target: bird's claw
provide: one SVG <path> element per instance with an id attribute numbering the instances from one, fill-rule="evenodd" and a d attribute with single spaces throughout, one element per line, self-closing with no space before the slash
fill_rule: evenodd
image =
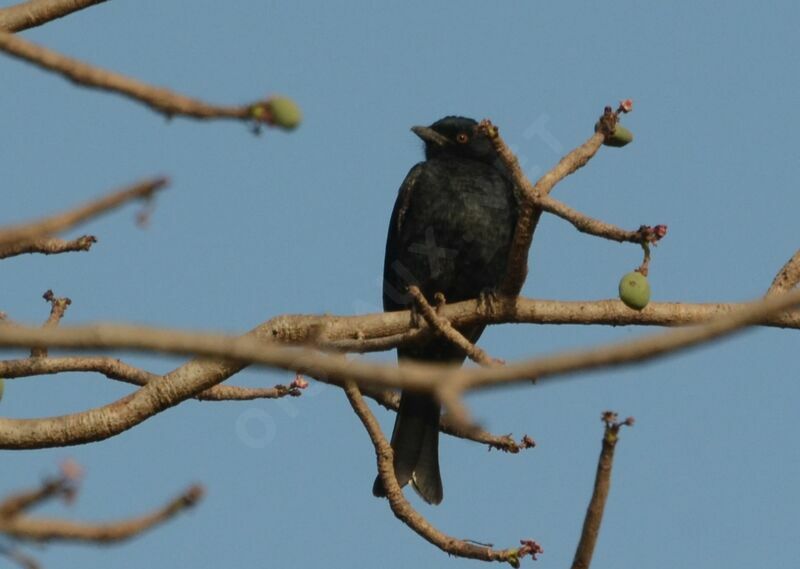
<path id="1" fill-rule="evenodd" d="M 421 326 L 422 318 L 418 307 L 416 303 L 412 303 L 409 307 L 410 313 L 410 324 L 412 328 L 419 329 Z"/>
<path id="2" fill-rule="evenodd" d="M 446 304 L 446 300 L 445 296 L 442 292 L 438 292 L 434 294 L 434 307 L 438 315 Z"/>
<path id="3" fill-rule="evenodd" d="M 494 288 L 482 290 L 478 298 L 478 310 L 484 315 L 493 315 L 496 311 L 498 300 L 498 295 Z"/>

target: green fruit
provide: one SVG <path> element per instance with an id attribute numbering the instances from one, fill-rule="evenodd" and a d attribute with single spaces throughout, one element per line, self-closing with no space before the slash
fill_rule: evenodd
<path id="1" fill-rule="evenodd" d="M 650 286 L 646 277 L 641 273 L 637 271 L 632 271 L 621 278 L 619 285 L 619 297 L 621 301 L 629 307 L 636 310 L 641 310 L 645 308 L 649 302 L 651 294 Z"/>
<path id="2" fill-rule="evenodd" d="M 605 139 L 603 143 L 604 145 L 614 147 L 622 147 L 633 141 L 633 133 L 623 125 L 617 124 L 612 134 Z"/>
<path id="3" fill-rule="evenodd" d="M 276 126 L 289 130 L 296 128 L 302 122 L 302 113 L 298 105 L 289 98 L 276 96 L 271 98 L 267 101 L 267 111 L 271 118 L 270 123 Z"/>

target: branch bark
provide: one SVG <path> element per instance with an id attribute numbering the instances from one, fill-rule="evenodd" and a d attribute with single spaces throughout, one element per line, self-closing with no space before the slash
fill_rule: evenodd
<path id="1" fill-rule="evenodd" d="M 525 551 L 521 548 L 494 550 L 490 547 L 481 546 L 446 535 L 431 524 L 413 508 L 405 498 L 394 474 L 392 449 L 382 432 L 374 416 L 366 405 L 356 384 L 348 381 L 343 388 L 354 411 L 366 429 L 375 449 L 378 471 L 386 489 L 388 502 L 395 516 L 424 539 L 450 555 L 486 561 L 495 561 L 512 563 L 527 554 L 534 554 L 538 552 Z"/>
<path id="2" fill-rule="evenodd" d="M 771 296 L 785 292 L 797 286 L 800 281 L 800 250 L 798 250 L 786 263 L 777 274 L 766 295 Z"/>
<path id="3" fill-rule="evenodd" d="M 141 103 L 169 118 L 180 115 L 186 117 L 205 120 L 216 119 L 225 119 L 267 124 L 271 124 L 272 117 L 268 114 L 259 115 L 254 111 L 267 108 L 266 101 L 257 101 L 249 104 L 237 106 L 226 106 L 214 105 L 159 87 L 152 86 L 136 79 L 108 70 L 93 66 L 31 42 L 9 33 L 0 31 L 0 50 L 12 56 L 32 64 L 42 69 L 57 73 L 77 85 L 116 93 Z"/>
<path id="4" fill-rule="evenodd" d="M 612 412 L 606 412 L 603 417 L 605 428 L 601 452 L 599 457 L 592 496 L 585 517 L 580 539 L 572 565 L 572 569 L 589 569 L 597 541 L 606 503 L 610 489 L 614 453 L 618 439 L 620 427 L 633 424 L 633 419 L 629 418 L 622 422 L 617 422 L 617 415 Z"/>
<path id="5" fill-rule="evenodd" d="M 0 229 L 0 248 L 11 246 L 67 230 L 102 213 L 112 210 L 130 201 L 150 198 L 159 190 L 167 186 L 167 180 L 163 178 L 156 178 L 138 183 L 89 202 L 71 210 L 32 222 L 7 227 Z"/>
<path id="6" fill-rule="evenodd" d="M 105 2 L 107 0 L 30 0 L 16 5 L 0 9 L 0 30 L 15 32 L 42 25 L 48 22 L 65 16 L 88 7 Z"/>
<path id="7" fill-rule="evenodd" d="M 0 519 L 0 532 L 17 539 L 41 542 L 60 541 L 80 541 L 96 543 L 108 543 L 126 540 L 170 519 L 186 509 L 195 505 L 202 498 L 203 489 L 196 485 L 189 488 L 180 495 L 163 506 L 148 514 L 121 521 L 95 524 L 74 522 L 69 520 L 55 519 L 21 515 Z"/>
<path id="8" fill-rule="evenodd" d="M 490 450 L 494 448 L 501 451 L 516 454 L 525 449 L 533 448 L 537 445 L 534 440 L 526 434 L 517 442 L 510 434 L 504 435 L 496 435 L 481 429 L 471 428 L 467 429 L 453 421 L 446 414 L 440 417 L 440 432 L 459 438 L 487 445 Z M 390 390 L 371 388 L 367 386 L 362 391 L 363 396 L 373 399 L 380 405 L 391 411 L 398 411 L 400 398 L 397 392 Z M 2 364 L 0 364 L 0 376 L 2 376 Z"/>
<path id="9" fill-rule="evenodd" d="M 141 369 L 114 358 L 102 356 L 67 356 L 62 357 L 32 358 L 0 361 L 0 377 L 12 379 L 42 375 L 49 375 L 70 372 L 94 372 L 99 373 L 111 379 L 137 386 L 143 386 L 152 381 L 159 380 L 164 377 Z M 288 396 L 298 396 L 302 393 L 298 387 L 279 385 L 271 387 L 247 387 L 223 385 L 216 385 L 198 394 L 193 398 L 203 401 L 236 401 L 260 399 L 273 399 Z"/>
<path id="10" fill-rule="evenodd" d="M 89 235 L 85 235 L 75 239 L 69 240 L 48 237 L 36 239 L 31 241 L 20 241 L 0 248 L 0 259 L 3 259 L 23 254 L 27 254 L 38 253 L 48 255 L 69 252 L 76 252 L 89 251 L 93 244 L 97 242 L 96 237 Z"/>
<path id="11" fill-rule="evenodd" d="M 500 365 L 502 362 L 491 357 L 483 350 L 463 336 L 458 330 L 454 328 L 448 320 L 442 317 L 431 307 L 418 287 L 411 285 L 408 289 L 409 294 L 413 297 L 419 310 L 431 328 L 458 347 L 473 361 L 484 366 Z"/>
<path id="12" fill-rule="evenodd" d="M 557 165 L 538 180 L 535 185 L 531 184 L 523 172 L 516 157 L 500 136 L 497 128 L 492 125 L 490 121 L 484 119 L 480 126 L 492 141 L 504 165 L 508 168 L 515 185 L 522 194 L 517 223 L 507 265 L 509 269 L 505 278 L 499 289 L 503 295 L 516 296 L 521 290 L 528 272 L 528 256 L 534 233 L 543 210 L 535 205 L 539 196 L 547 196 L 556 184 L 585 165 L 597 153 L 606 136 L 601 132 L 596 132 L 583 144 L 573 150 L 559 161 Z"/>
<path id="13" fill-rule="evenodd" d="M 351 380 L 367 385 L 435 392 L 440 382 L 447 385 L 450 392 L 459 395 L 465 391 L 562 375 L 647 360 L 717 339 L 760 321 L 770 315 L 800 304 L 800 289 L 786 294 L 748 304 L 724 317 L 714 319 L 706 324 L 588 350 L 572 352 L 529 360 L 501 367 L 468 369 L 413 363 L 400 367 L 348 360 L 341 356 L 275 345 L 274 339 L 279 335 L 275 328 L 258 327 L 243 337 L 235 337 L 133 327 L 107 325 L 51 329 L 47 330 L 16 326 L 0 326 L 0 345 L 22 347 L 42 345 L 83 349 L 118 348 L 181 354 L 196 353 L 219 360 L 195 359 L 166 375 L 163 381 L 151 382 L 132 394 L 110 405 L 66 416 L 41 419 L 0 419 L 0 448 L 12 449 L 72 445 L 105 439 L 134 426 L 154 415 L 221 382 L 245 367 L 250 362 L 296 371 L 339 385 Z"/>

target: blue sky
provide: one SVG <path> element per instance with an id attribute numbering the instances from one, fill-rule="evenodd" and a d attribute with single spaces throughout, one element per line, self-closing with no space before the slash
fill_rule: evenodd
<path id="1" fill-rule="evenodd" d="M 40 295 L 48 288 L 74 299 L 65 322 L 126 321 L 217 331 L 241 332 L 278 313 L 358 313 L 378 310 L 385 230 L 396 192 L 405 174 L 421 157 L 421 144 L 408 128 L 451 114 L 493 119 L 532 175 L 551 167 L 563 153 L 586 139 L 604 105 L 633 97 L 636 110 L 624 120 L 637 138 L 623 150 L 603 149 L 590 165 L 557 187 L 555 196 L 588 214 L 628 228 L 665 222 L 670 234 L 655 251 L 650 278 L 655 301 L 739 301 L 759 296 L 798 246 L 798 66 L 798 3 L 694 2 L 646 3 L 420 2 L 242 2 L 110 2 L 23 34 L 63 53 L 210 101 L 235 104 L 282 92 L 302 105 L 306 122 L 293 134 L 269 131 L 255 138 L 242 124 L 165 120 L 142 106 L 110 94 L 85 90 L 17 61 L 0 56 L 0 167 L 3 173 L 2 224 L 51 213 L 143 177 L 164 173 L 172 179 L 145 231 L 135 226 L 132 206 L 82 228 L 100 239 L 90 254 L 13 258 L 0 264 L 0 308 L 16 320 L 39 323 L 48 313 Z M 446 501 L 435 509 L 410 499 L 444 532 L 504 547 L 532 537 L 545 547 L 538 567 L 565 567 L 571 560 L 590 491 L 602 432 L 599 413 L 608 408 L 638 419 L 618 446 L 612 490 L 595 558 L 597 567 L 793 566 L 800 469 L 797 332 L 759 329 L 664 361 L 533 387 L 498 390 L 469 397 L 473 412 L 494 432 L 532 435 L 540 446 L 515 457 L 443 436 L 441 454 Z M 36 482 L 67 456 L 81 462 L 89 475 L 74 507 L 48 506 L 46 513 L 81 519 L 112 519 L 153 508 L 195 480 L 205 484 L 209 494 L 199 508 L 152 533 L 118 547 L 53 546 L 35 552 L 45 567 L 172 567 L 443 566 L 477 566 L 477 562 L 449 558 L 406 529 L 370 491 L 376 465 L 369 440 L 339 389 L 315 384 L 298 400 L 184 404 L 110 440 L 82 447 L 4 454 L 2 493 Z M 525 295 L 543 298 L 598 299 L 614 297 L 620 276 L 639 264 L 640 250 L 584 236 L 560 220 L 546 217 L 537 232 Z M 9 418 L 59 415 L 110 402 L 130 390 L 95 375 L 75 374 L 8 382 L 0 411 Z M 491 354 L 507 360 L 651 333 L 635 328 L 508 326 L 491 328 L 480 342 Z M 289 381 L 289 374 L 256 370 L 237 375 L 236 384 L 263 385 Z M 129 361 L 161 373 L 180 365 L 180 359 L 124 356 Z M 378 410 L 385 429 L 394 417 Z"/>

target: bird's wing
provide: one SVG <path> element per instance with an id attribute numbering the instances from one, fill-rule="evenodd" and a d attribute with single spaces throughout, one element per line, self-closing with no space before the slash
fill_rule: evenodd
<path id="1" fill-rule="evenodd" d="M 384 310 L 391 311 L 401 310 L 407 307 L 406 293 L 407 279 L 393 264 L 398 259 L 401 232 L 406 215 L 411 205 L 415 188 L 424 168 L 424 162 L 420 162 L 410 170 L 400 187 L 391 217 L 387 236 L 384 269 L 383 298 Z"/>
<path id="2" fill-rule="evenodd" d="M 390 231 L 390 238 L 392 233 L 399 234 L 402 229 L 402 225 L 407 211 L 410 206 L 413 193 L 415 187 L 424 167 L 424 163 L 421 162 L 414 166 L 409 172 L 403 182 L 399 190 L 392 217 Z"/>

